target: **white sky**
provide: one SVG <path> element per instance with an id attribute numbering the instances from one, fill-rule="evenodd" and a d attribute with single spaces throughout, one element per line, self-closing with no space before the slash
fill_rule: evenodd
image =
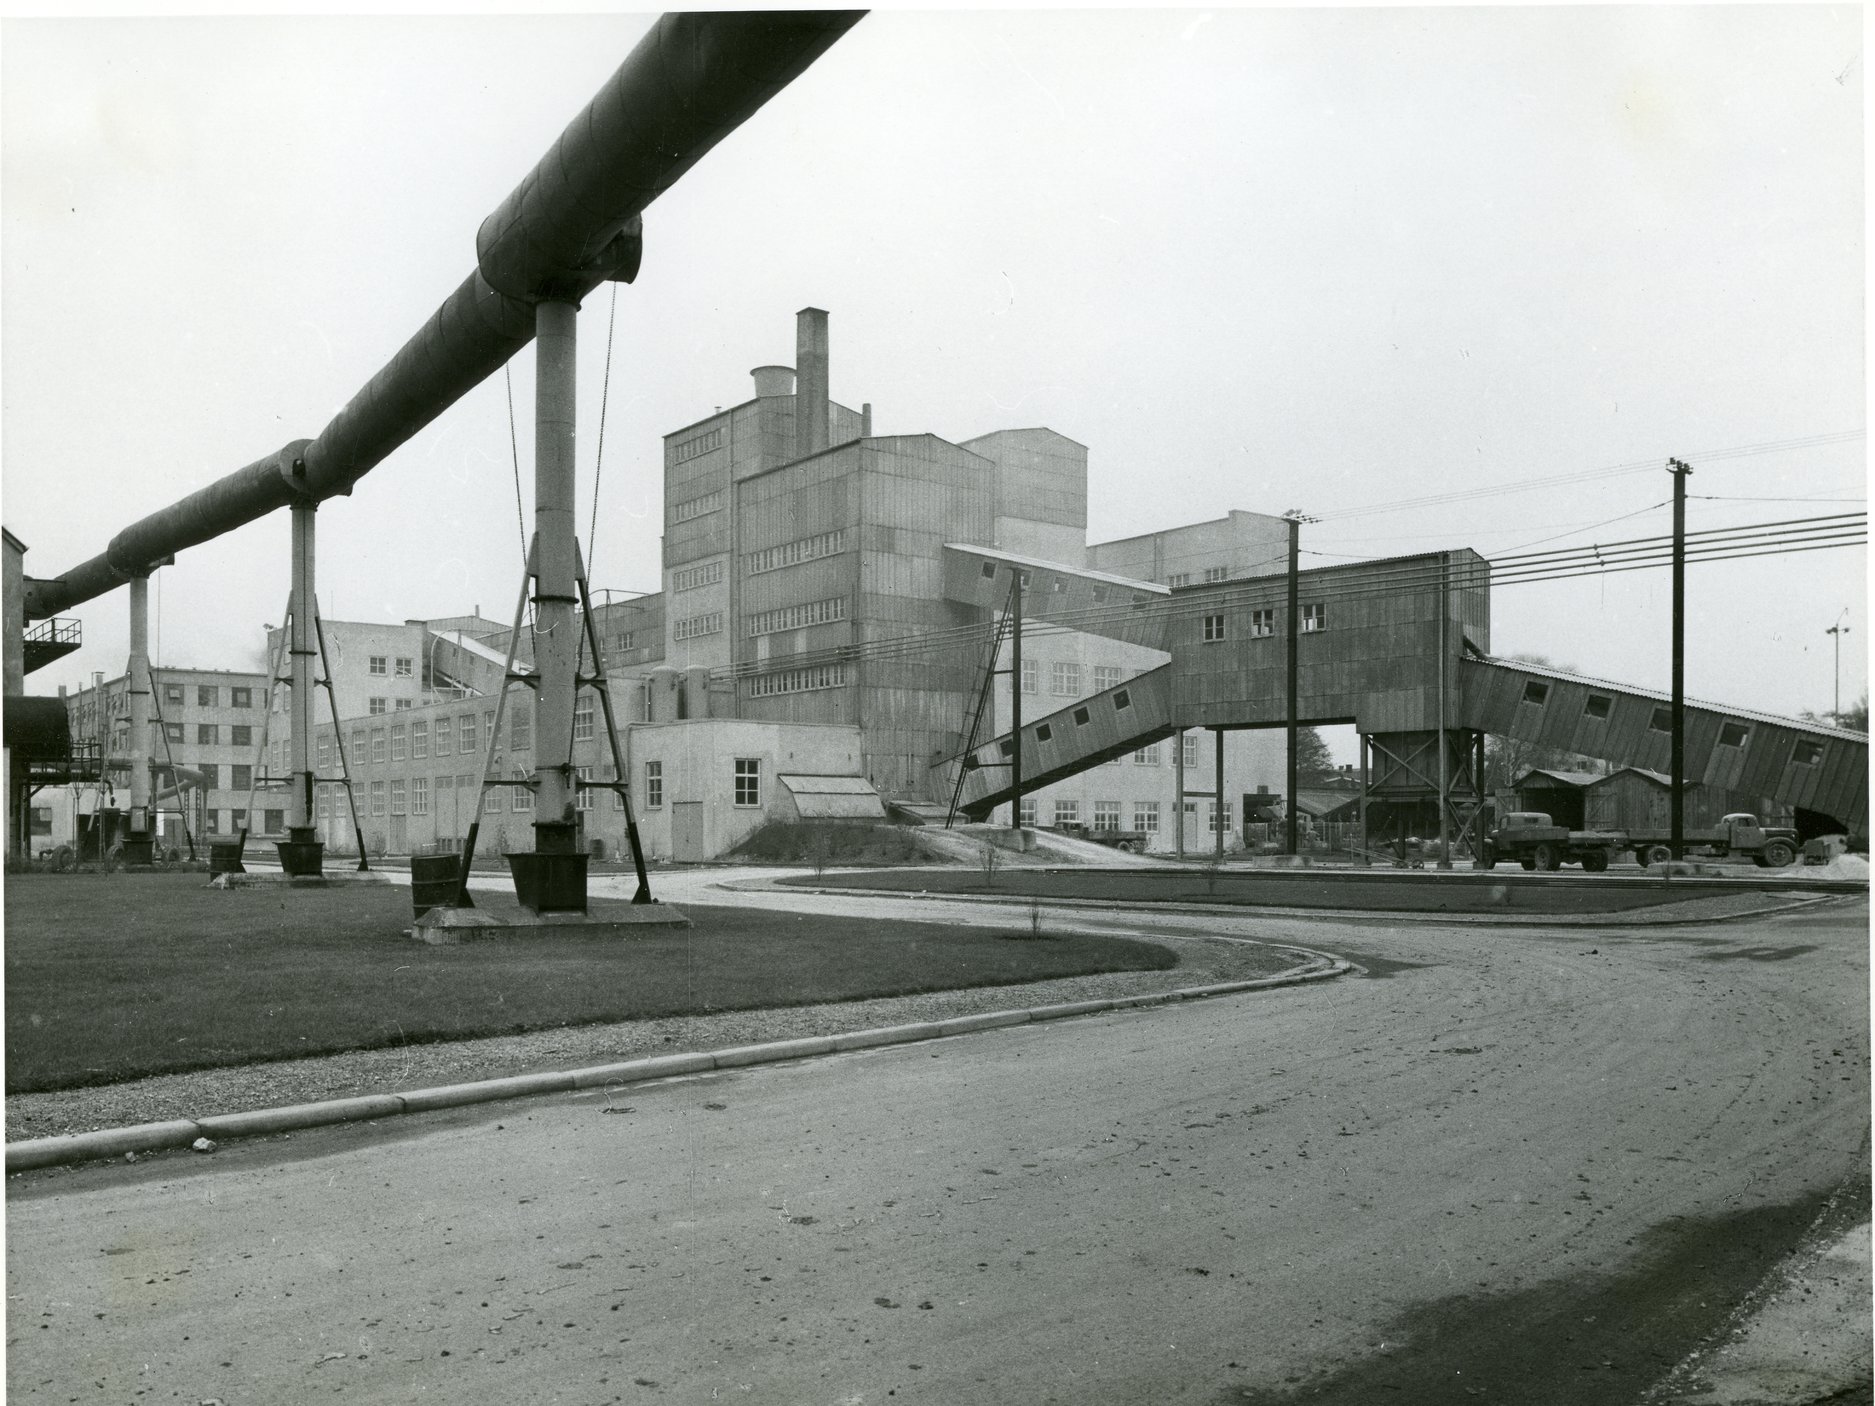
<path id="1" fill-rule="evenodd" d="M 1668 532 L 1664 469 L 1569 484 L 1557 477 L 1677 455 L 1694 462 L 1693 495 L 1690 517 L 1694 528 L 1858 510 L 1867 491 L 1864 440 L 1701 462 L 1701 454 L 1865 428 L 1863 21 L 1858 7 L 875 12 L 648 211 L 645 272 L 619 295 L 593 581 L 602 588 L 658 585 L 659 435 L 749 396 L 748 367 L 793 361 L 793 313 L 808 303 L 831 310 L 834 398 L 874 404 L 876 432 L 968 436 L 1043 423 L 1090 446 L 1090 536 L 1095 541 L 1247 510 L 1311 512 L 1305 549 L 1361 557 L 1470 545 L 1486 555 Z M 648 16 L 6 20 L 0 29 L 0 487 L 30 575 L 57 575 L 137 518 L 324 425 L 473 268 L 475 231 L 630 50 Z M 512 613 L 521 565 L 504 383 L 497 375 L 318 515 L 322 609 L 330 619 Z M 1832 706 L 1831 625 L 1848 606 L 1843 702 L 1866 686 L 1866 554 L 1860 548 L 1692 567 L 1688 693 L 1779 714 Z M 1621 682 L 1668 686 L 1669 579 L 1663 570 L 1498 590 L 1492 644 Z M 250 668 L 288 589 L 284 513 L 199 548 L 159 574 L 161 663 Z M 86 648 L 28 680 L 35 693 L 125 667 L 127 601 L 122 591 L 81 606 Z M 611 293 L 601 288 L 582 315 L 581 521 L 590 491 Z M 1336 520 L 1367 505 L 1509 482 L 1529 491 Z M 512 366 L 530 516 L 531 352 Z"/>

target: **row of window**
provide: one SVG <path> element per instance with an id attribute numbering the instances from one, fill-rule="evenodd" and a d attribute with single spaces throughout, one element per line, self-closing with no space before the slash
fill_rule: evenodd
<path id="1" fill-rule="evenodd" d="M 721 447 L 724 441 L 724 432 L 721 426 L 694 436 L 675 445 L 672 450 L 672 464 L 683 463 Z"/>
<path id="2" fill-rule="evenodd" d="M 804 604 L 787 606 L 755 614 L 746 620 L 747 636 L 752 637 L 824 623 L 845 620 L 848 616 L 848 599 L 842 596 Z"/>
<path id="3" fill-rule="evenodd" d="M 719 610 L 675 621 L 672 630 L 673 639 L 679 641 L 719 634 L 723 627 L 723 614 Z"/>
<path id="4" fill-rule="evenodd" d="M 196 744 L 201 745 L 222 746 L 222 724 L 198 723 L 196 727 Z M 253 746 L 253 725 L 228 725 L 228 746 Z M 164 738 L 171 743 L 184 743 L 187 739 L 187 725 L 180 722 L 167 722 L 162 725 Z M 152 723 L 153 736 L 156 724 Z"/>
<path id="5" fill-rule="evenodd" d="M 846 682 L 845 664 L 826 665 L 757 675 L 746 680 L 746 696 L 753 698 L 843 687 Z"/>
<path id="6" fill-rule="evenodd" d="M 368 713 L 373 716 L 382 715 L 393 710 L 391 704 L 394 704 L 394 711 L 407 711 L 413 709 L 413 700 L 409 698 L 398 698 L 391 700 L 381 696 L 368 697 Z"/>
<path id="7" fill-rule="evenodd" d="M 1081 695 L 1082 671 L 1079 662 L 1055 661 L 1050 664 L 1050 691 L 1053 696 L 1076 698 Z M 1095 665 L 1092 670 L 1093 692 L 1099 693 L 1118 686 L 1125 674 L 1120 666 Z M 1039 692 L 1040 662 L 1033 659 L 1023 659 L 1021 674 L 1021 689 L 1024 694 L 1035 694 Z"/>
<path id="8" fill-rule="evenodd" d="M 1733 721 L 1721 722 L 1717 742 L 1720 746 L 1743 748 L 1749 740 L 1751 729 L 1747 724 Z M 1823 752 L 1821 741 L 1800 737 L 1794 744 L 1792 762 L 1799 765 L 1815 765 L 1821 763 Z M 1605 720 L 1612 716 L 1613 700 L 1611 696 L 1590 693 L 1584 703 L 1584 716 L 1591 720 Z M 1547 705 L 1551 689 L 1550 683 L 1530 679 L 1525 683 L 1521 702 L 1540 707 Z M 1649 731 L 1670 735 L 1672 728 L 1672 708 L 1657 705 L 1650 714 Z"/>
<path id="9" fill-rule="evenodd" d="M 703 564 L 674 571 L 672 575 L 672 589 L 675 594 L 722 582 L 724 574 L 724 560 L 719 558 Z"/>
<path id="10" fill-rule="evenodd" d="M 1249 638 L 1273 637 L 1276 632 L 1278 611 L 1274 607 L 1251 609 L 1249 623 Z M 1301 603 L 1299 625 L 1301 633 L 1313 633 L 1326 630 L 1326 607 L 1324 603 Z M 1221 612 L 1202 616 L 1202 640 L 1208 643 L 1228 639 L 1227 616 Z"/>
<path id="11" fill-rule="evenodd" d="M 372 817 L 430 814 L 431 804 L 431 778 L 416 777 L 407 779 L 373 780 L 366 787 L 365 810 Z M 736 807 L 760 808 L 763 794 L 762 759 L 758 758 L 734 758 L 731 796 Z M 484 814 L 504 810 L 503 795 L 510 797 L 505 807 L 520 814 L 534 810 L 533 792 L 525 787 L 490 786 L 482 790 L 481 807 Z M 643 762 L 645 806 L 649 809 L 661 809 L 665 803 L 662 761 Z M 447 795 L 457 795 L 477 789 L 477 777 L 467 774 L 437 776 L 434 781 L 436 804 L 440 809 Z M 341 817 L 347 812 L 343 793 L 323 788 L 314 803 L 316 819 Z M 585 812 L 597 809 L 600 787 L 582 787 L 577 790 L 576 808 Z M 580 781 L 595 781 L 595 768 L 582 765 L 575 770 Z M 613 810 L 624 810 L 624 799 L 616 789 L 611 794 Z M 518 768 L 514 779 L 523 779 Z"/>
<path id="12" fill-rule="evenodd" d="M 1210 584 L 1228 580 L 1228 568 L 1220 566 L 1204 568 L 1202 575 L 1203 583 Z M 1193 578 L 1190 572 L 1174 573 L 1168 576 L 1166 583 L 1168 587 L 1178 588 L 1190 585 Z"/>
<path id="13" fill-rule="evenodd" d="M 369 655 L 368 660 L 368 673 L 374 676 L 389 676 L 390 671 L 389 667 L 394 657 L 383 655 Z M 395 677 L 412 678 L 414 674 L 414 662 L 412 657 L 404 656 L 394 656 Z"/>
<path id="14" fill-rule="evenodd" d="M 718 511 L 724 507 L 726 500 L 725 491 L 718 489 L 675 504 L 672 509 L 673 521 L 681 523 Z"/>
<path id="15" fill-rule="evenodd" d="M 230 686 L 228 707 L 244 709 L 253 707 L 255 689 L 250 686 Z M 220 707 L 221 686 L 216 685 L 196 685 L 196 706 L 209 708 Z M 165 705 L 182 706 L 186 704 L 187 686 L 181 683 L 167 682 L 162 685 L 162 700 Z M 264 688 L 261 692 L 261 706 L 265 707 L 266 695 Z"/>
<path id="16" fill-rule="evenodd" d="M 847 549 L 848 531 L 842 528 L 745 554 L 745 575 L 751 576 L 842 553 Z"/>
<path id="17" fill-rule="evenodd" d="M 1138 833 L 1155 834 L 1161 832 L 1161 803 L 1157 801 L 1137 801 L 1131 803 L 1131 830 Z M 1089 828 L 1096 831 L 1122 831 L 1122 801 L 1097 801 L 1092 804 Z M 1080 802 L 1072 799 L 1059 799 L 1052 802 L 1051 824 L 1055 826 L 1077 826 L 1082 823 Z M 1203 802 L 1208 812 L 1206 825 L 1214 832 L 1220 829 L 1227 833 L 1231 830 L 1232 804 L 1228 799 L 1220 807 L 1208 800 Z M 1019 823 L 1031 827 L 1039 824 L 1040 807 L 1036 798 L 1026 797 L 1020 802 Z M 1184 804 L 1184 813 L 1196 818 L 1200 802 L 1187 800 Z"/>

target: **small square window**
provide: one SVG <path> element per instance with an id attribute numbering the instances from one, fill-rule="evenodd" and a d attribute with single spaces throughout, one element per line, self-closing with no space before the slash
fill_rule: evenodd
<path id="1" fill-rule="evenodd" d="M 996 565 L 992 562 L 986 561 L 981 564 L 981 574 L 986 579 L 994 578 L 996 571 Z"/>
<path id="2" fill-rule="evenodd" d="M 386 676 L 388 672 L 387 665 L 387 656 L 369 655 L 368 671 L 371 676 Z"/>
<path id="3" fill-rule="evenodd" d="M 1076 726 L 1086 726 L 1090 720 L 1090 711 L 1085 707 L 1078 707 L 1072 711 L 1073 720 Z"/>
<path id="4" fill-rule="evenodd" d="M 1610 716 L 1612 708 L 1612 699 L 1604 696 L 1590 695 L 1585 706 L 1585 716 L 1590 719 L 1599 720 L 1605 720 Z"/>
<path id="5" fill-rule="evenodd" d="M 250 687 L 235 686 L 231 688 L 231 707 L 245 709 L 252 707 L 252 691 Z"/>
<path id="6" fill-rule="evenodd" d="M 1275 611 L 1272 607 L 1262 609 L 1253 609 L 1251 613 L 1251 633 L 1253 637 L 1271 637 L 1275 631 Z"/>
<path id="7" fill-rule="evenodd" d="M 1669 708 L 1661 707 L 1656 707 L 1651 714 L 1649 727 L 1651 731 L 1669 733 L 1672 729 L 1672 713 Z"/>
<path id="8" fill-rule="evenodd" d="M 1326 606 L 1322 603 L 1302 605 L 1301 610 L 1300 629 L 1302 633 L 1311 633 L 1323 631 L 1326 627 Z"/>
<path id="9" fill-rule="evenodd" d="M 197 705 L 203 707 L 219 707 L 219 691 L 216 686 L 204 685 L 197 685 Z"/>
<path id="10" fill-rule="evenodd" d="M 1226 636 L 1225 615 L 1221 614 L 1209 614 L 1203 617 L 1203 642 L 1215 642 L 1224 640 Z"/>
<path id="11" fill-rule="evenodd" d="M 1796 742 L 1793 754 L 1793 762 L 1800 765 L 1816 765 L 1821 761 L 1823 748 L 1819 742 L 1807 739 L 1800 739 Z"/>
<path id="12" fill-rule="evenodd" d="M 1040 724 L 1036 730 L 1036 737 L 1038 742 L 1047 742 L 1051 740 L 1052 736 L 1052 727 L 1048 724 Z"/>
<path id="13" fill-rule="evenodd" d="M 1014 755 L 1014 744 L 1012 740 L 1008 739 L 1002 739 L 999 743 L 999 748 L 1003 756 L 1010 757 Z"/>
<path id="14" fill-rule="evenodd" d="M 1743 747 L 1750 731 L 1745 725 L 1737 723 L 1723 723 L 1718 738 L 1719 745 L 1730 747 Z"/>
<path id="15" fill-rule="evenodd" d="M 413 677 L 413 659 L 409 657 L 396 657 L 395 662 L 395 674 L 399 677 Z"/>
<path id="16" fill-rule="evenodd" d="M 1113 695 L 1113 702 L 1116 712 L 1130 708 L 1130 689 L 1121 689 Z"/>
<path id="17" fill-rule="evenodd" d="M 1549 691 L 1549 685 L 1538 681 L 1530 681 L 1525 684 L 1522 696 L 1522 702 L 1540 706 L 1546 703 Z"/>

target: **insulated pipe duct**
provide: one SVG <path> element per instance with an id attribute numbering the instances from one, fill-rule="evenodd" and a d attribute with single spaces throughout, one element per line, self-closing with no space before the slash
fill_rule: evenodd
<path id="1" fill-rule="evenodd" d="M 575 303 L 603 281 L 635 278 L 642 246 L 638 218 L 647 206 L 859 21 L 864 11 L 679 13 L 663 15 L 530 174 L 482 225 L 477 237 L 477 267 L 420 330 L 313 441 L 297 441 L 121 531 L 103 553 L 56 578 L 31 581 L 26 592 L 26 618 L 44 619 L 110 590 L 152 564 L 296 501 L 348 493 L 359 479 L 525 346 L 534 333 L 533 303 L 543 299 Z"/>

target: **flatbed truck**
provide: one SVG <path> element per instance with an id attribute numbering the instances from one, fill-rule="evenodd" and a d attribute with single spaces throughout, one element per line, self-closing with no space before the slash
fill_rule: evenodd
<path id="1" fill-rule="evenodd" d="M 1555 871 L 1564 863 L 1579 863 L 1586 872 L 1603 872 L 1616 855 L 1631 850 L 1640 864 L 1660 863 L 1671 858 L 1670 834 L 1615 831 L 1572 831 L 1554 824 L 1549 814 L 1538 812 L 1510 812 L 1485 840 L 1486 867 L 1512 858 L 1531 871 Z M 1737 812 L 1723 816 L 1716 827 L 1684 831 L 1683 854 L 1725 859 L 1749 858 L 1760 867 L 1781 868 L 1794 863 L 1800 851 L 1796 831 L 1788 827 L 1764 826 L 1754 814 Z"/>

